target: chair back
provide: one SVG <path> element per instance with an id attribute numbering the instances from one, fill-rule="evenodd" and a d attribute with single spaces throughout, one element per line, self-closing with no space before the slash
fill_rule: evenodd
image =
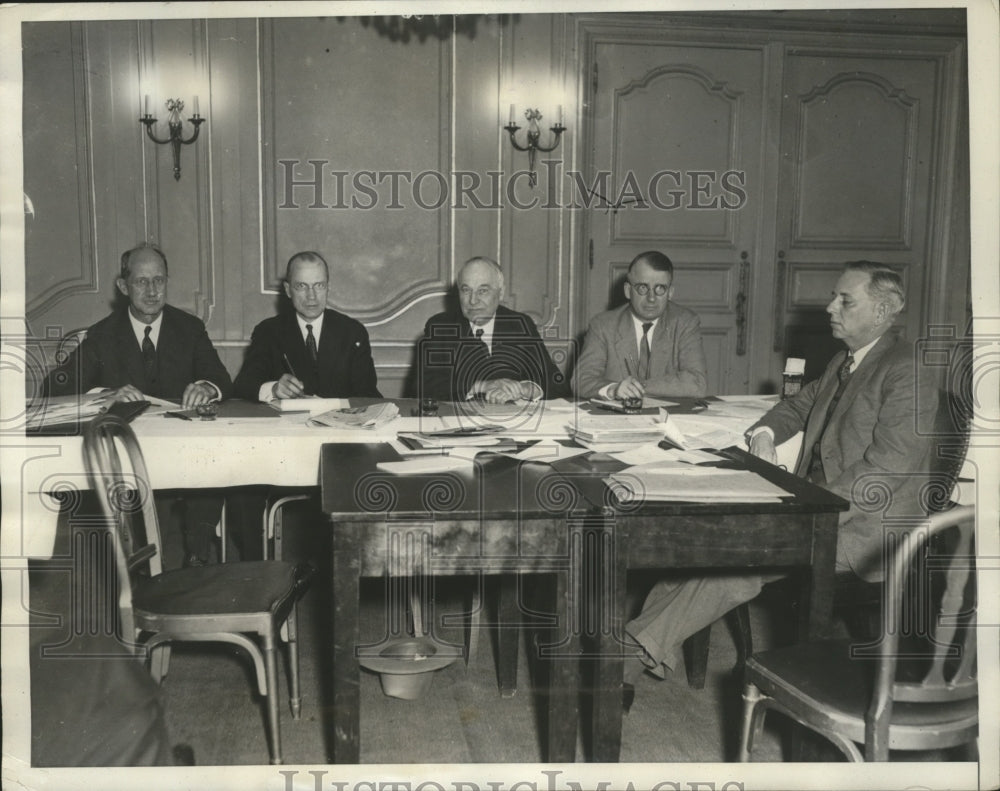
<path id="1" fill-rule="evenodd" d="M 936 513 L 924 522 L 898 535 L 888 578 L 886 618 L 877 651 L 878 660 L 874 692 L 867 719 L 867 743 L 886 744 L 894 702 L 940 704 L 975 698 L 978 693 L 976 666 L 976 610 L 974 537 L 975 511 L 973 505 Z"/>
<path id="2" fill-rule="evenodd" d="M 84 429 L 83 444 L 85 463 L 113 539 L 119 590 L 118 596 L 123 638 L 130 644 L 134 643 L 135 631 L 132 603 L 132 590 L 140 577 L 149 577 L 161 574 L 160 535 L 153 495 L 143 457 L 134 433 L 126 421 L 112 414 L 104 414 L 93 419 Z"/>

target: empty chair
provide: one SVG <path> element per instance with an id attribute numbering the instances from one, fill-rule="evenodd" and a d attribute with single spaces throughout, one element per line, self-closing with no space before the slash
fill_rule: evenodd
<path id="1" fill-rule="evenodd" d="M 301 706 L 299 687 L 295 607 L 315 570 L 310 565 L 273 561 L 231 563 L 162 571 L 159 551 L 160 535 L 148 474 L 138 443 L 128 423 L 110 414 L 93 419 L 84 432 L 84 456 L 107 521 L 113 529 L 120 605 L 122 637 L 137 655 L 149 657 L 152 677 L 160 682 L 168 670 L 170 641 L 228 642 L 243 647 L 253 659 L 260 694 L 266 698 L 270 763 L 282 763 L 277 693 L 277 653 L 282 625 L 287 631 L 291 710 L 294 718 L 299 717 Z M 125 465 L 118 447 L 125 449 Z"/>
<path id="2" fill-rule="evenodd" d="M 925 750 L 952 747 L 975 742 L 978 732 L 978 714 L 975 629 L 974 508 L 969 506 L 938 513 L 912 529 L 888 533 L 896 541 L 886 585 L 880 638 L 867 644 L 843 640 L 828 640 L 762 652 L 747 660 L 740 759 L 747 762 L 767 709 L 775 709 L 831 740 L 851 761 L 887 761 L 891 750 Z"/>

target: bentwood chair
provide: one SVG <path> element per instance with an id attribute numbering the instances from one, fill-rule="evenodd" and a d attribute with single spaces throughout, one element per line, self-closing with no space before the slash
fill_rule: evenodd
<path id="1" fill-rule="evenodd" d="M 267 726 L 271 764 L 282 763 L 277 690 L 277 656 L 281 626 L 286 625 L 291 712 L 297 720 L 301 710 L 296 632 L 296 606 L 315 570 L 308 564 L 268 561 L 229 563 L 162 571 L 159 527 L 145 462 L 132 429 L 121 418 L 104 414 L 87 425 L 84 435 L 85 460 L 114 540 L 122 637 L 137 656 L 149 658 L 152 677 L 159 683 L 167 673 L 171 641 L 226 642 L 245 648 L 253 662 L 259 691 L 267 704 Z M 123 466 L 120 446 L 127 462 Z"/>
<path id="2" fill-rule="evenodd" d="M 890 750 L 928 750 L 974 743 L 978 733 L 974 551 L 974 506 L 965 506 L 936 514 L 921 524 L 889 535 L 896 543 L 887 580 L 881 637 L 867 644 L 845 640 L 828 640 L 762 652 L 747 660 L 739 760 L 747 761 L 767 709 L 775 709 L 830 740 L 852 761 L 888 761 Z"/>

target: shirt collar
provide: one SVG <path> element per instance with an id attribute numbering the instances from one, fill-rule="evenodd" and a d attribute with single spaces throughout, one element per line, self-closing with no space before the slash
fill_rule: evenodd
<path id="1" fill-rule="evenodd" d="M 882 336 L 880 336 L 864 346 L 853 352 L 853 364 L 851 368 L 851 372 L 856 370 L 864 358 L 878 342 Z"/>
<path id="2" fill-rule="evenodd" d="M 307 335 L 306 325 L 309 324 L 312 326 L 314 336 L 318 345 L 324 318 L 324 313 L 322 313 L 315 319 L 308 321 L 297 313 L 295 314 L 301 334 L 304 340 Z"/>
<path id="3" fill-rule="evenodd" d="M 134 317 L 131 310 L 127 310 L 128 317 L 139 346 L 141 347 L 145 337 L 145 327 L 150 326 L 150 338 L 154 346 L 158 348 L 158 340 L 162 324 L 163 314 L 162 310 L 155 320 L 148 325 Z"/>
<path id="4" fill-rule="evenodd" d="M 496 313 L 486 323 L 479 325 L 469 322 L 470 331 L 474 338 L 478 330 L 483 329 L 482 339 L 492 350 L 492 340 L 495 327 Z"/>
<path id="5" fill-rule="evenodd" d="M 648 335 L 649 339 L 651 340 L 659 321 L 659 318 L 651 321 L 645 321 L 636 316 L 636 315 L 629 310 L 629 315 L 631 316 L 635 330 L 637 343 L 641 343 L 641 340 L 643 332 L 642 328 L 644 323 L 652 323 Z"/>

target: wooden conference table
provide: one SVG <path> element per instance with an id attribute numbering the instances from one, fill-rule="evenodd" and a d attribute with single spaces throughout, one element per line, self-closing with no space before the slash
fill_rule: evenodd
<path id="1" fill-rule="evenodd" d="M 541 651 L 550 661 L 547 761 L 575 761 L 581 652 L 596 663 L 592 722 L 593 761 L 618 761 L 621 739 L 621 695 L 626 573 L 631 569 L 797 568 L 802 571 L 800 638 L 821 636 L 827 629 L 831 614 L 838 512 L 848 508 L 843 499 L 732 447 L 724 455 L 787 490 L 793 496 L 779 503 L 619 503 L 602 479 L 626 464 L 590 453 L 550 463 L 523 461 L 487 453 L 460 470 L 398 476 L 376 465 L 401 459 L 391 445 L 330 443 L 323 446 L 320 467 L 322 509 L 331 521 L 333 562 L 332 589 L 334 652 L 333 702 L 326 727 L 335 763 L 356 763 L 360 757 L 359 722 L 359 578 L 384 575 L 395 569 L 418 574 L 467 574 L 554 573 L 558 582 L 551 610 L 560 622 L 557 641 Z"/>
<path id="2" fill-rule="evenodd" d="M 732 449 L 729 453 L 794 495 L 788 502 L 765 504 L 660 503 L 621 507 L 601 481 L 615 464 L 585 456 L 549 464 L 486 457 L 464 470 L 419 478 L 386 475 L 374 465 L 397 456 L 388 443 L 399 430 L 421 428 L 420 419 L 404 417 L 373 432 L 309 428 L 301 414 L 268 419 L 220 419 L 214 422 L 178 421 L 149 413 L 132 423 L 148 464 L 151 489 L 206 488 L 260 484 L 297 487 L 323 484 L 323 507 L 331 520 L 333 543 L 334 698 L 328 725 L 330 757 L 340 763 L 360 760 L 358 729 L 357 594 L 360 576 L 394 571 L 393 541 L 417 542 L 422 551 L 408 554 L 409 569 L 438 573 L 553 573 L 557 585 L 550 610 L 561 619 L 562 648 L 553 651 L 547 760 L 574 761 L 578 715 L 579 646 L 597 661 L 592 743 L 596 760 L 617 761 L 621 734 L 621 648 L 625 574 L 635 568 L 795 567 L 804 570 L 801 636 L 823 634 L 830 619 L 837 515 L 848 504 L 821 489 Z M 13 559 L 51 556 L 60 506 L 50 494 L 89 488 L 79 436 L 33 436 L 3 448 L 21 478 L 15 497 L 22 530 L 5 532 L 5 555 Z M 544 425 L 520 424 L 521 437 L 538 437 Z M 401 415 L 408 416 L 413 402 L 400 401 Z M 571 420 L 565 411 L 555 422 Z"/>

